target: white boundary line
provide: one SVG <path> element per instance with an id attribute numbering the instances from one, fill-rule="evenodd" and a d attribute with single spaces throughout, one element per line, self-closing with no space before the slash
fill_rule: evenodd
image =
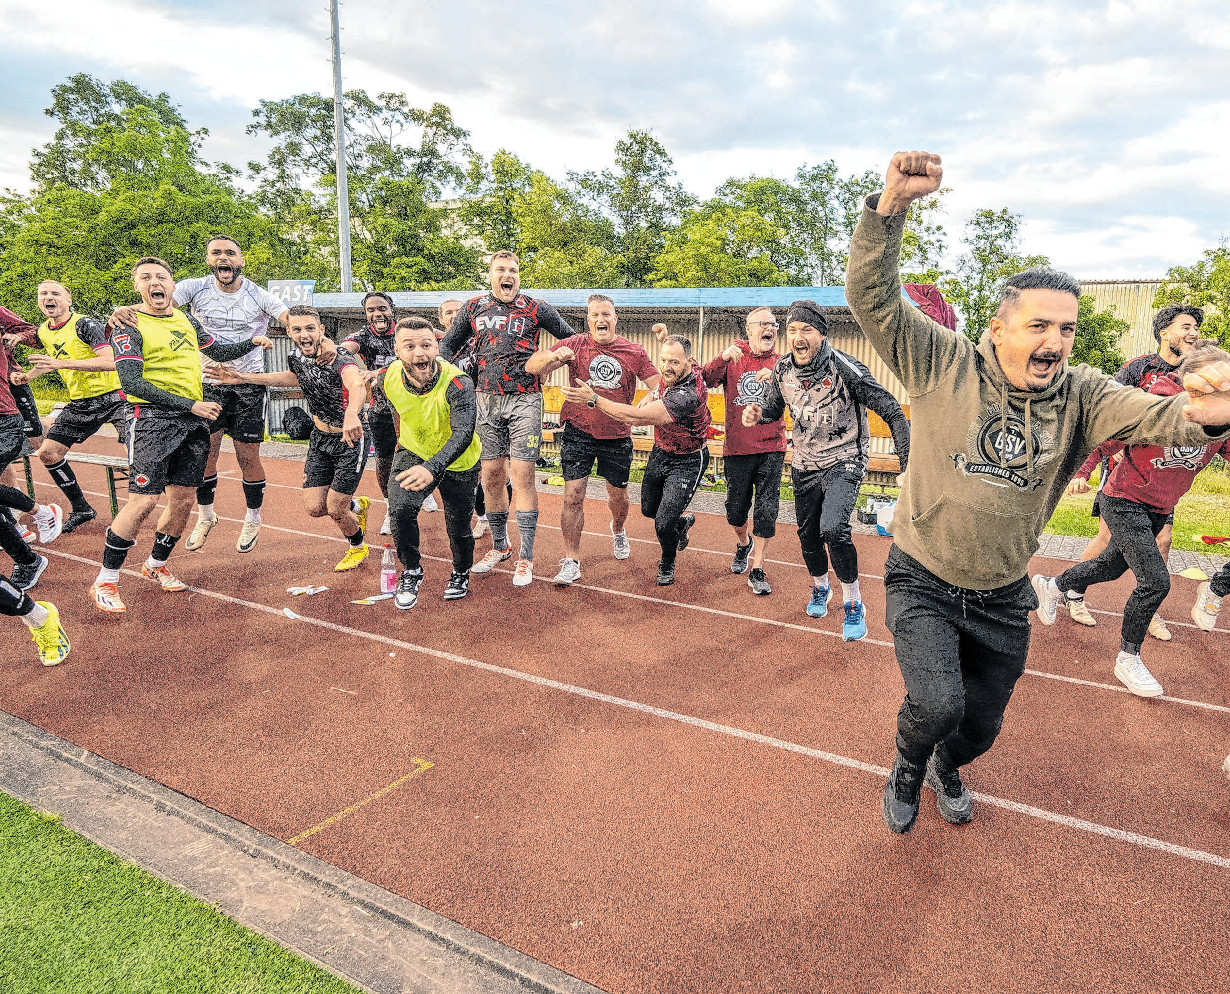
<path id="1" fill-rule="evenodd" d="M 822 636 L 840 638 L 840 634 L 820 628 L 712 608 L 700 605 L 585 584 L 575 583 L 570 586 L 604 594 L 672 607 Z M 1040 671 L 1027 669 L 1024 674 L 1066 683 L 1118 693 L 1131 693 L 1125 687 Z M 1230 714 L 1230 707 L 1163 695 L 1154 699 L 1173 704 L 1178 704 L 1216 712 Z M 305 537 L 341 543 L 347 542 L 342 536 L 325 535 L 263 523 L 263 528 Z M 894 642 L 866 637 L 858 642 L 890 648 L 894 648 Z M 452 562 L 445 558 L 423 554 L 422 559 L 439 562 Z M 219 520 L 242 524 L 243 520 L 219 516 Z M 534 576 L 536 582 L 551 583 L 545 576 Z M 491 572 L 512 575 L 510 570 L 496 569 Z M 106 496 L 88 491 L 82 491 L 93 495 Z M 46 551 L 52 551 L 44 547 L 39 547 Z"/>
<path id="2" fill-rule="evenodd" d="M 660 708 L 586 688 L 527 673 L 308 616 L 298 615 L 296 620 L 335 632 L 372 641 L 588 699 L 669 720 L 719 734 L 802 755 L 838 766 L 887 779 L 891 771 L 880 766 L 753 732 Z M 971 791 L 971 796 L 986 804 L 1029 817 L 1133 845 L 1230 870 L 1230 858 L 1049 811 L 991 795 Z M 281 609 L 189 585 L 188 590 L 201 595 L 285 619 Z M 101 566 L 99 562 L 64 552 L 46 550 L 58 557 L 94 567 Z M 140 577 L 136 571 L 124 569 L 124 574 Z"/>

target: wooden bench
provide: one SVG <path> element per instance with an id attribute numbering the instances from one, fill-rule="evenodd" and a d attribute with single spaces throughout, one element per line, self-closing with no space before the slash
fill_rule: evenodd
<path id="1" fill-rule="evenodd" d="M 103 466 L 106 471 L 107 485 L 113 519 L 118 513 L 119 508 L 116 484 L 116 478 L 127 482 L 129 473 L 129 465 L 126 457 L 74 452 L 70 450 L 66 456 L 67 462 Z M 21 453 L 23 461 L 27 491 L 32 500 L 36 500 L 31 460 L 35 453 L 27 441 Z"/>

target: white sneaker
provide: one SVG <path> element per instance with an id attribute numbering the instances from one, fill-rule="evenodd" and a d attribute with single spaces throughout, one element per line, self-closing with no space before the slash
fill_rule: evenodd
<path id="1" fill-rule="evenodd" d="M 387 511 L 381 526 L 379 534 L 384 535 L 391 535 L 391 525 L 389 513 Z"/>
<path id="2" fill-rule="evenodd" d="M 41 544 L 47 544 L 55 540 L 62 533 L 63 512 L 59 505 L 55 504 L 43 505 L 43 514 L 35 512 L 34 522 L 38 532 L 38 539 Z"/>
<path id="3" fill-rule="evenodd" d="M 185 548 L 189 551 L 197 551 L 203 547 L 210 532 L 220 519 L 215 515 L 208 517 L 198 517 L 197 523 L 185 544 Z"/>
<path id="4" fill-rule="evenodd" d="M 428 513 L 435 512 L 439 510 L 433 494 L 429 494 L 421 506 L 421 510 Z"/>
<path id="5" fill-rule="evenodd" d="M 1229 754 L 1223 762 L 1222 767 L 1224 773 L 1230 778 L 1230 756 Z"/>
<path id="6" fill-rule="evenodd" d="M 481 575 L 491 571 L 500 563 L 508 560 L 511 556 L 511 545 L 503 550 L 492 549 L 478 562 L 472 566 L 471 573 Z"/>
<path id="7" fill-rule="evenodd" d="M 1203 631 L 1212 631 L 1215 627 L 1222 599 L 1212 593 L 1210 581 L 1204 581 L 1198 587 L 1197 599 L 1191 610 L 1191 616 L 1196 625 Z"/>
<path id="8" fill-rule="evenodd" d="M 609 523 L 609 529 L 611 532 L 613 540 L 613 553 L 615 558 L 619 560 L 625 560 L 629 558 L 631 550 L 630 546 L 630 542 L 626 533 L 626 528 L 619 532 L 614 532 L 613 523 Z"/>
<path id="9" fill-rule="evenodd" d="M 251 552 L 256 546 L 262 523 L 258 521 L 244 521 L 236 546 L 237 551 L 241 553 Z"/>
<path id="10" fill-rule="evenodd" d="M 518 559 L 515 564 L 512 584 L 519 587 L 531 584 L 533 579 L 533 561 L 522 559 Z"/>
<path id="11" fill-rule="evenodd" d="M 1096 620 L 1090 612 L 1083 597 L 1081 598 L 1065 598 L 1072 620 L 1082 625 L 1093 627 L 1097 624 Z"/>
<path id="12" fill-rule="evenodd" d="M 1165 622 L 1158 614 L 1154 614 L 1148 626 L 1148 633 L 1155 638 L 1162 641 L 1168 641 L 1172 640 L 1172 635 L 1168 629 Z"/>
<path id="13" fill-rule="evenodd" d="M 1042 575 L 1035 575 L 1031 582 L 1039 601 L 1039 605 L 1036 611 L 1038 617 L 1042 624 L 1049 626 L 1053 625 L 1056 619 L 1059 597 L 1051 593 L 1049 587 L 1050 578 Z"/>
<path id="14" fill-rule="evenodd" d="M 477 540 L 485 534 L 490 532 L 490 524 L 485 516 L 479 517 L 471 532 L 473 538 Z"/>
<path id="15" fill-rule="evenodd" d="M 1162 686 L 1152 675 L 1144 665 L 1139 655 L 1130 655 L 1120 650 L 1114 670 L 1114 675 L 1135 695 L 1147 698 L 1161 696 L 1164 692 Z"/>
<path id="16" fill-rule="evenodd" d="M 553 578 L 553 583 L 558 586 L 566 586 L 570 585 L 580 577 L 580 566 L 579 561 L 568 558 L 564 558 L 560 560 L 561 569 L 558 574 Z"/>

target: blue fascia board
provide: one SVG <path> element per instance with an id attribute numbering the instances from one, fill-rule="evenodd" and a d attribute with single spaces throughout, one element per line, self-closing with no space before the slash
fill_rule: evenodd
<path id="1" fill-rule="evenodd" d="M 598 293 L 611 297 L 617 307 L 638 308 L 747 308 L 759 306 L 786 307 L 795 300 L 809 299 L 824 307 L 848 307 L 843 286 L 823 287 L 771 287 L 648 289 L 570 289 L 534 290 L 526 288 L 524 292 L 558 307 L 585 308 L 589 294 Z M 389 293 L 397 307 L 433 308 L 449 299 L 469 299 L 485 291 L 412 291 Z M 360 310 L 363 293 L 315 293 L 314 306 L 327 310 Z"/>

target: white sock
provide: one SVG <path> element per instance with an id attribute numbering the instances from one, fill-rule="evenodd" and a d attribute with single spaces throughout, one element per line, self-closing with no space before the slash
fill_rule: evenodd
<path id="1" fill-rule="evenodd" d="M 151 555 L 146 561 L 145 565 L 152 569 L 157 569 L 166 566 L 166 560 L 158 561 Z"/>
<path id="2" fill-rule="evenodd" d="M 1083 595 L 1071 590 L 1065 592 L 1065 597 L 1067 601 L 1072 601 L 1083 600 Z"/>
<path id="3" fill-rule="evenodd" d="M 247 508 L 245 516 L 245 522 L 256 523 L 261 523 L 261 508 Z"/>
<path id="4" fill-rule="evenodd" d="M 487 522 L 487 516 L 488 515 L 484 514 L 478 516 L 478 520 L 483 522 Z"/>
<path id="5" fill-rule="evenodd" d="M 198 510 L 199 516 L 202 520 L 214 517 L 215 515 L 213 503 L 206 505 L 198 505 Z"/>
<path id="6" fill-rule="evenodd" d="M 824 577 L 812 577 L 813 583 L 814 586 L 828 591 L 830 585 L 828 577 L 826 574 Z"/>
<path id="7" fill-rule="evenodd" d="M 356 499 L 352 498 L 350 504 L 350 509 L 353 513 L 357 514 L 361 510 L 359 503 Z"/>
<path id="8" fill-rule="evenodd" d="M 842 582 L 843 601 L 846 603 L 861 603 L 861 594 L 859 586 L 859 581 L 856 579 L 853 583 L 849 584 Z"/>
<path id="9" fill-rule="evenodd" d="M 49 617 L 49 611 L 38 603 L 34 601 L 34 607 L 30 612 L 22 616 L 22 619 L 26 625 L 32 629 L 40 627 L 45 624 Z"/>
<path id="10" fill-rule="evenodd" d="M 1056 582 L 1056 578 L 1049 578 L 1047 585 L 1047 589 L 1051 596 L 1058 598 L 1061 594 Z"/>
<path id="11" fill-rule="evenodd" d="M 95 584 L 109 583 L 114 584 L 118 584 L 119 576 L 119 569 L 110 569 L 103 567 L 100 571 L 96 579 Z"/>

